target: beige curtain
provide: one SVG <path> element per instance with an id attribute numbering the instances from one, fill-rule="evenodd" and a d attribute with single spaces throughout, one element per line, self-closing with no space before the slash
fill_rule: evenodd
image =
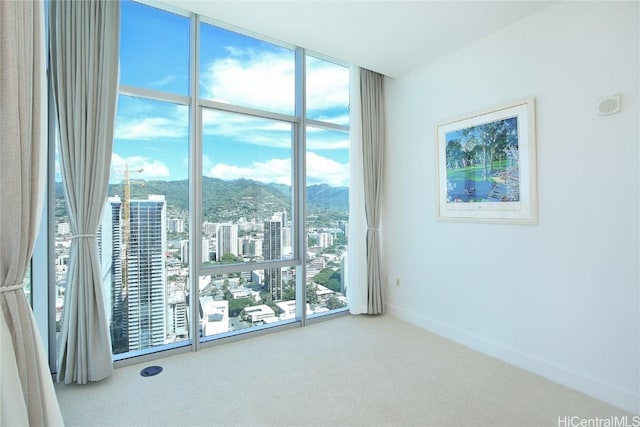
<path id="1" fill-rule="evenodd" d="M 30 261 L 44 199 L 44 180 L 46 176 L 46 89 L 45 80 L 43 3 L 35 1 L 0 1 L 0 241 L 0 426 L 34 426 L 63 424 L 45 353 L 32 311 L 24 294 L 23 281 Z"/>
<path id="2" fill-rule="evenodd" d="M 360 81 L 360 67 L 352 66 L 350 70 L 350 159 L 349 218 L 348 238 L 349 248 L 347 262 L 346 289 L 349 309 L 351 314 L 364 314 L 368 312 L 367 256 L 366 251 L 366 239 L 367 225 L 365 211 L 364 192 L 362 128 Z"/>
<path id="3" fill-rule="evenodd" d="M 380 262 L 380 239 L 379 234 L 381 196 L 384 159 L 384 127 L 383 86 L 384 76 L 362 68 L 360 74 L 361 108 L 362 123 L 361 130 L 364 179 L 365 209 L 367 224 L 366 242 L 367 250 L 368 309 L 367 314 L 378 314 L 384 311 Z"/>
<path id="4" fill-rule="evenodd" d="M 111 342 L 103 297 L 103 288 L 96 235 L 106 201 L 115 121 L 118 81 L 120 2 L 107 0 L 81 1 L 59 1 L 50 1 L 51 75 L 60 135 L 60 160 L 72 234 L 67 281 L 57 364 L 57 379 L 66 383 L 76 382 L 81 384 L 106 378 L 113 373 Z"/>

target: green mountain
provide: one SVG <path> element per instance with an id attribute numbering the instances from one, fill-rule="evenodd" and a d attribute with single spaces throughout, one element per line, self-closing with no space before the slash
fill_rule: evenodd
<path id="1" fill-rule="evenodd" d="M 348 210 L 349 202 L 349 198 L 348 187 L 332 187 L 326 184 L 307 186 L 307 199 L 309 209 L 338 210 Z"/>
<path id="2" fill-rule="evenodd" d="M 213 178 L 203 177 L 202 186 L 203 218 L 210 221 L 235 220 L 243 216 L 248 220 L 254 218 L 259 219 L 278 211 L 289 210 L 291 202 L 291 188 L 285 185 L 277 184 L 268 184 L 246 179 L 240 179 L 229 181 Z M 188 180 L 172 181 L 137 181 L 130 183 L 131 199 L 145 199 L 150 195 L 156 194 L 165 195 L 167 202 L 168 210 L 187 212 L 189 201 Z M 308 212 L 314 214 L 325 211 L 339 211 L 346 216 L 348 208 L 348 187 L 332 187 L 325 184 L 307 186 Z M 123 197 L 124 185 L 121 183 L 109 185 L 108 195 Z M 56 187 L 56 206 L 61 206 L 63 199 L 63 190 L 62 183 L 57 182 Z"/>

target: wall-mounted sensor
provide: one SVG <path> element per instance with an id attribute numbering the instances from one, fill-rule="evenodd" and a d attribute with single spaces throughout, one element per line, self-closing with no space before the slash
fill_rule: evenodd
<path id="1" fill-rule="evenodd" d="M 598 99 L 598 113 L 601 115 L 609 115 L 614 114 L 620 111 L 621 105 L 621 94 L 612 95 Z"/>

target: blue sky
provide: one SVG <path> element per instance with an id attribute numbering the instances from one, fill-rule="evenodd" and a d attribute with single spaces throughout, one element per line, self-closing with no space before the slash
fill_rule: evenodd
<path id="1" fill-rule="evenodd" d="M 294 115 L 294 53 L 290 50 L 208 25 L 203 23 L 201 30 L 199 93 L 203 98 L 290 115 Z M 290 183 L 290 169 L 292 124 L 209 110 L 202 113 L 203 133 L 203 174 L 222 179 L 248 178 L 264 182 Z M 144 169 L 136 178 L 169 180 L 186 179 L 188 174 L 188 107 L 174 104 L 125 96 L 120 96 L 119 101 L 111 170 Z M 130 2 L 123 2 L 122 9 L 121 53 L 121 83 L 181 95 L 188 95 L 189 39 L 189 22 L 187 18 Z M 349 69 L 309 57 L 307 61 L 307 105 L 309 117 L 348 125 Z M 348 185 L 348 133 L 309 128 L 307 132 L 307 184 Z M 114 183 L 123 178 L 116 174 L 111 178 Z"/>

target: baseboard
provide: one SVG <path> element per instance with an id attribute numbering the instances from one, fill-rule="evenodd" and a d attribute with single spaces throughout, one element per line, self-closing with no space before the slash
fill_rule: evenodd
<path id="1" fill-rule="evenodd" d="M 603 382 L 548 361 L 542 360 L 509 347 L 487 340 L 446 324 L 431 319 L 423 315 L 408 311 L 390 304 L 386 304 L 387 313 L 395 317 L 448 339 L 526 370 L 560 384 L 640 416 L 640 395 Z"/>

